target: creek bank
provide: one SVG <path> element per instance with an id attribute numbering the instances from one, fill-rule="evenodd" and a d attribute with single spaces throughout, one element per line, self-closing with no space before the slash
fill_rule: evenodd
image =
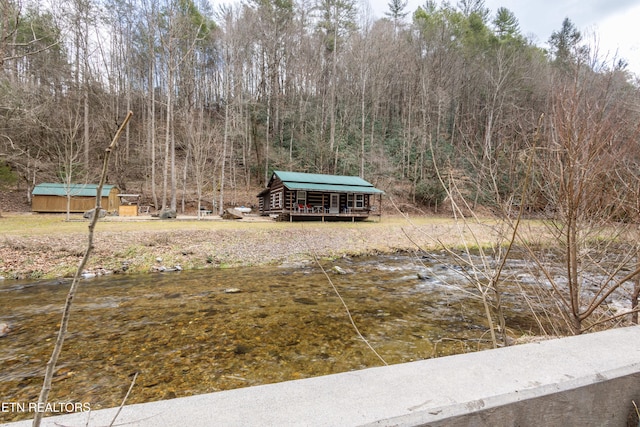
<path id="1" fill-rule="evenodd" d="M 178 266 L 185 270 L 292 263 L 312 260 L 314 257 L 331 258 L 354 255 L 386 254 L 415 249 L 413 243 L 409 241 L 398 226 L 364 223 L 357 226 L 324 226 L 294 225 L 290 228 L 274 227 L 239 227 L 232 229 L 225 229 L 146 231 L 142 229 L 128 232 L 96 231 L 93 251 L 84 272 L 86 277 L 114 274 L 155 272 L 163 265 L 166 272 Z M 30 280 L 72 277 L 85 249 L 87 235 L 83 233 L 53 234 L 47 235 L 14 235 L 5 237 L 5 244 L 0 247 L 0 276 L 7 279 Z M 164 260 L 160 266 L 157 259 Z"/>

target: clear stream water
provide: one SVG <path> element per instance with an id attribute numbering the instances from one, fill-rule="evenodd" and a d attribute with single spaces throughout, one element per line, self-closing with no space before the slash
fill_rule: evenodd
<path id="1" fill-rule="evenodd" d="M 218 269 L 137 275 L 116 275 L 83 280 L 73 307 L 68 336 L 59 362 L 49 401 L 90 402 L 92 410 L 119 405 L 137 372 L 138 376 L 128 403 L 150 401 L 348 371 L 382 365 L 354 331 L 343 306 L 323 272 L 315 262 L 291 265 Z M 408 255 L 323 260 L 323 267 L 344 299 L 363 336 L 389 364 L 491 348 L 483 305 L 461 269 L 436 255 L 425 260 Z M 0 398 L 6 402 L 36 402 L 46 363 L 49 359 L 70 282 L 65 280 L 33 282 L 0 281 L 0 322 L 9 323 L 12 332 L 0 339 Z M 539 332 L 517 288 L 506 287 L 504 295 L 508 327 L 512 336 Z M 0 422 L 24 418 L 29 414 L 0 413 Z M 241 292 L 227 293 L 233 287 Z"/>

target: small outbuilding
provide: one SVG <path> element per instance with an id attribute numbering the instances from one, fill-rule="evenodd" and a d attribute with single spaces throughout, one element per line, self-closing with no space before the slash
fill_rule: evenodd
<path id="1" fill-rule="evenodd" d="M 277 216 L 284 220 L 304 219 L 329 220 L 333 219 L 362 220 L 367 218 L 371 215 L 380 215 L 383 191 L 376 188 L 370 183 L 360 177 L 279 171 L 274 171 L 266 189 L 258 194 L 260 215 Z"/>
<path id="2" fill-rule="evenodd" d="M 69 212 L 80 213 L 88 211 L 95 208 L 97 190 L 98 184 L 74 184 L 52 183 L 41 183 L 34 188 L 32 194 L 32 211 L 42 213 L 67 213 L 67 197 L 70 197 L 70 201 Z M 113 212 L 118 210 L 120 203 L 118 195 L 119 191 L 114 185 L 104 185 L 102 189 L 101 200 L 101 207 L 109 212 Z"/>

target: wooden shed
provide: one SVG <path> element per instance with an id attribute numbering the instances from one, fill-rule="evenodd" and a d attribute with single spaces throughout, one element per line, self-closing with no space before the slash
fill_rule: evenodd
<path id="1" fill-rule="evenodd" d="M 271 215 L 290 220 L 299 219 L 306 219 L 329 220 L 333 219 L 362 220 L 367 218 L 371 215 L 380 215 L 380 208 L 383 191 L 376 188 L 370 183 L 360 177 L 278 171 L 274 171 L 266 189 L 259 194 L 259 210 L 262 215 Z"/>
<path id="2" fill-rule="evenodd" d="M 71 196 L 70 205 L 70 212 L 85 212 L 95 207 L 98 184 L 75 184 L 51 183 L 41 183 L 34 188 L 32 194 L 32 212 L 49 213 L 67 213 L 67 197 Z M 120 204 L 118 195 L 119 191 L 114 185 L 104 185 L 102 191 L 101 207 L 109 212 L 117 211 Z"/>

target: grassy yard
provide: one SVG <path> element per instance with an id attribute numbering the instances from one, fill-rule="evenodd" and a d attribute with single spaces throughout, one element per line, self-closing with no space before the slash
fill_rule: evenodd
<path id="1" fill-rule="evenodd" d="M 310 259 L 313 255 L 328 257 L 374 253 L 388 253 L 400 250 L 438 250 L 444 247 L 490 247 L 505 240 L 499 236 L 506 234 L 495 221 L 488 219 L 479 223 L 465 225 L 450 218 L 426 216 L 407 218 L 399 216 L 388 216 L 381 219 L 361 222 L 277 222 L 258 217 L 250 217 L 235 221 L 209 217 L 201 220 L 191 217 L 180 217 L 175 220 L 106 217 L 98 223 L 94 240 L 95 246 L 88 270 L 120 271 L 125 264 L 128 272 L 152 272 L 159 260 L 167 266 L 179 265 L 185 269 L 206 268 L 239 265 L 253 265 Z M 89 222 L 80 215 L 73 215 L 68 222 L 65 215 L 24 214 L 4 213 L 0 220 L 0 274 L 7 278 L 48 278 L 72 275 L 85 249 Z"/>
<path id="2" fill-rule="evenodd" d="M 409 226 L 410 224 L 405 218 L 398 216 L 384 216 L 380 222 L 376 219 L 358 223 L 344 222 L 313 222 L 299 223 L 278 222 L 258 217 L 251 217 L 237 221 L 206 217 L 200 220 L 195 217 L 180 217 L 176 220 L 160 220 L 149 217 L 120 218 L 116 217 L 108 217 L 100 220 L 96 229 L 98 231 L 121 232 L 133 232 L 142 230 L 151 231 L 202 230 L 227 230 L 253 228 L 258 228 L 271 230 L 288 229 L 292 227 L 309 228 L 320 226 L 328 228 L 338 228 L 389 226 Z M 64 214 L 3 213 L 0 219 L 0 235 L 30 236 L 48 234 L 86 233 L 89 222 L 79 214 L 72 214 L 68 222 Z M 449 218 L 420 216 L 411 218 L 411 223 L 418 225 L 449 225 L 453 222 Z"/>

